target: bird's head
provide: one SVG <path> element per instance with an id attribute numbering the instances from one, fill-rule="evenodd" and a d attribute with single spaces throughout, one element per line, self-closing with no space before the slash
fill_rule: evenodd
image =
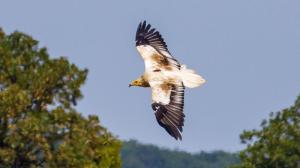
<path id="1" fill-rule="evenodd" d="M 143 77 L 141 77 L 137 79 L 132 81 L 129 85 L 129 87 L 133 86 L 144 87 L 149 87 L 149 83 L 144 80 Z"/>

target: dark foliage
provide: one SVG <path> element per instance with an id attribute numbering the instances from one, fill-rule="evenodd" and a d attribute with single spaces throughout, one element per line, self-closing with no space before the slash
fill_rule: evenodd
<path id="1" fill-rule="evenodd" d="M 153 145 L 147 145 L 141 144 L 133 140 L 123 143 L 121 155 L 122 159 L 122 167 L 125 168 L 224 168 L 239 162 L 238 155 L 221 151 L 207 152 L 202 152 L 195 154 L 191 154 L 186 152 L 173 150 L 163 149 Z"/>

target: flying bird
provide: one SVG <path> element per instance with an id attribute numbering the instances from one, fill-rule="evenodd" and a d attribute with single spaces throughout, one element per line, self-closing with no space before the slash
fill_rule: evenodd
<path id="1" fill-rule="evenodd" d="M 137 79 L 132 81 L 128 86 L 150 87 L 152 91 L 152 107 L 158 124 L 162 127 L 173 137 L 177 140 L 182 138 L 181 134 L 185 116 L 183 112 L 184 104 L 184 91 L 185 87 L 192 88 L 202 85 L 205 81 L 201 76 L 197 74 L 192 70 L 181 64 L 171 55 L 164 40 L 158 31 L 149 24 L 144 21 L 139 24 L 137 29 L 135 41 L 136 41 L 136 48 L 144 61 L 145 67 L 145 73 Z"/>

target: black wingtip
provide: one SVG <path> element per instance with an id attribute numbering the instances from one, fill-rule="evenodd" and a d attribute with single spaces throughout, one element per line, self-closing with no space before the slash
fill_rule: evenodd
<path id="1" fill-rule="evenodd" d="M 138 26 L 136 34 L 136 46 L 141 45 L 149 44 L 149 38 L 148 40 L 146 36 L 149 34 L 149 30 L 151 31 L 153 31 L 149 29 L 151 29 L 151 24 L 147 24 L 146 20 L 142 21 L 141 21 Z"/>
<path id="2" fill-rule="evenodd" d="M 152 108 L 155 112 L 155 114 L 158 124 L 165 129 L 168 133 L 170 135 L 176 139 L 177 140 L 182 140 L 182 137 L 180 132 L 182 132 L 182 125 L 180 125 L 176 124 L 176 121 L 168 114 L 168 111 L 165 106 L 159 103 L 153 103 L 152 106 Z"/>
<path id="3" fill-rule="evenodd" d="M 136 46 L 143 45 L 150 45 L 156 49 L 159 50 L 163 50 L 169 52 L 167 46 L 159 32 L 154 28 L 152 28 L 151 24 L 147 23 L 146 20 L 144 20 L 139 23 L 136 34 Z"/>

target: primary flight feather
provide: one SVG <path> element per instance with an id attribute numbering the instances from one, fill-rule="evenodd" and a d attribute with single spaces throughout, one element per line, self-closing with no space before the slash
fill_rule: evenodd
<path id="1" fill-rule="evenodd" d="M 181 65 L 170 53 L 165 42 L 159 32 L 157 31 L 144 21 L 139 24 L 136 34 L 136 48 L 143 59 L 145 64 L 145 71 L 143 75 L 137 79 L 131 82 L 130 86 L 151 87 L 152 93 L 152 108 L 154 111 L 157 121 L 170 135 L 176 139 L 182 139 L 181 134 L 185 116 L 183 112 L 184 102 L 184 91 L 185 87 L 192 88 L 199 86 L 206 81 L 192 70 L 187 68 L 185 65 Z"/>

